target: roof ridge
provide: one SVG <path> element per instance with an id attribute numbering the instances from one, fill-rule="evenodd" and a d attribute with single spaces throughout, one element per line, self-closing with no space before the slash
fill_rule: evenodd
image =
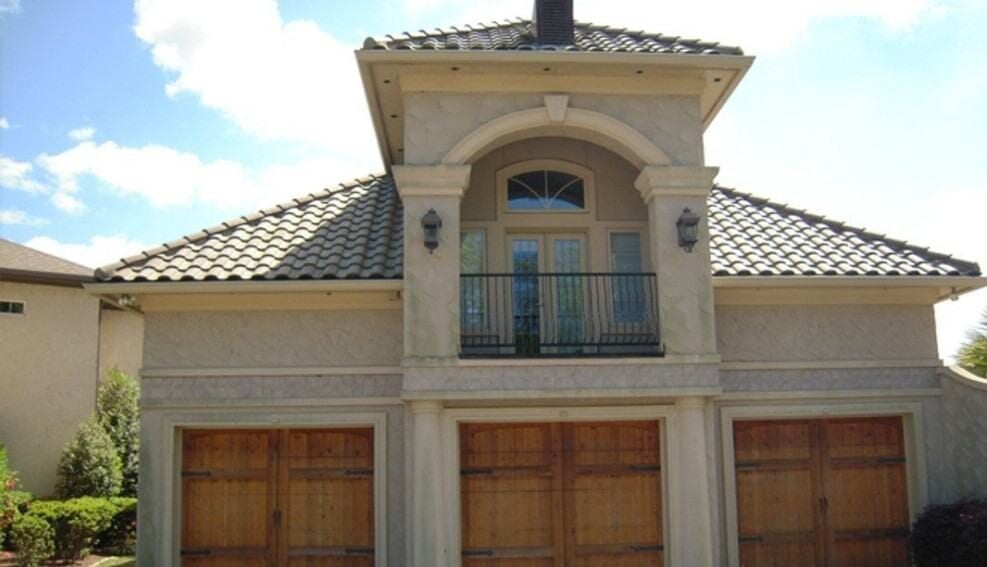
<path id="1" fill-rule="evenodd" d="M 931 250 L 930 248 L 910 243 L 903 239 L 891 238 L 885 234 L 879 233 L 841 221 L 827 218 L 823 215 L 809 212 L 805 209 L 798 209 L 785 203 L 780 203 L 771 199 L 758 196 L 732 188 L 715 184 L 714 189 L 739 196 L 760 205 L 766 205 L 788 213 L 792 214 L 847 231 L 854 232 L 869 241 L 878 240 L 900 248 L 923 253 L 935 258 L 964 264 L 975 269 L 979 272 L 979 263 L 960 259 L 948 254 Z"/>
<path id="2" fill-rule="evenodd" d="M 113 263 L 105 265 L 95 269 L 94 273 L 97 278 L 103 279 L 120 269 L 162 253 L 204 240 L 212 236 L 276 214 L 280 214 L 291 208 L 300 207 L 342 191 L 354 189 L 389 177 L 386 172 L 380 172 L 357 178 L 314 192 L 264 208 L 252 213 L 248 213 L 227 221 L 223 221 L 216 225 L 188 234 L 154 247 L 120 259 Z"/>

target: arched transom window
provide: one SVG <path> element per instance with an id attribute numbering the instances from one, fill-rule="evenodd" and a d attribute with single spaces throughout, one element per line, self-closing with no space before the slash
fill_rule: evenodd
<path id="1" fill-rule="evenodd" d="M 507 181 L 507 211 L 578 211 L 585 210 L 586 192 L 583 179 L 572 174 L 551 170 L 534 170 L 511 176 Z"/>

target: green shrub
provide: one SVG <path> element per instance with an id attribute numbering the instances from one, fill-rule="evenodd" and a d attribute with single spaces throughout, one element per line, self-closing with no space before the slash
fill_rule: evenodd
<path id="1" fill-rule="evenodd" d="M 106 530 L 99 534 L 94 549 L 114 555 L 133 555 L 136 547 L 137 505 L 137 499 L 128 497 L 117 497 L 108 499 L 116 510 L 110 525 Z"/>
<path id="2" fill-rule="evenodd" d="M 987 310 L 985 310 L 980 321 L 977 326 L 968 333 L 968 341 L 962 345 L 957 355 L 960 366 L 975 374 L 983 377 L 987 377 Z"/>
<path id="3" fill-rule="evenodd" d="M 100 383 L 97 394 L 97 407 L 96 414 L 97 420 L 112 440 L 120 459 L 123 478 L 122 495 L 136 496 L 138 468 L 139 434 L 139 386 L 136 380 L 114 368 Z"/>
<path id="4" fill-rule="evenodd" d="M 4 541 L 4 535 L 19 515 L 21 510 L 31 497 L 29 493 L 18 491 L 19 482 L 15 473 L 9 469 L 6 450 L 2 443 L 0 443 L 0 549 L 2 549 Z"/>
<path id="5" fill-rule="evenodd" d="M 120 459 L 110 437 L 93 417 L 82 424 L 74 437 L 65 447 L 58 466 L 57 473 L 56 493 L 59 498 L 71 498 L 87 496 L 100 497 L 116 496 L 120 491 L 122 480 Z"/>
<path id="6" fill-rule="evenodd" d="M 929 506 L 922 513 L 913 525 L 911 540 L 914 564 L 918 567 L 962 567 L 980 564 L 987 555 L 987 500 L 965 500 L 954 504 Z"/>
<path id="7" fill-rule="evenodd" d="M 83 497 L 64 501 L 41 501 L 33 503 L 30 507 L 28 515 L 34 515 L 43 519 L 53 528 L 55 536 L 55 558 L 62 560 L 75 560 L 83 558 L 89 554 L 98 536 L 109 528 L 119 508 L 107 498 Z"/>
<path id="8" fill-rule="evenodd" d="M 11 539 L 17 550 L 17 564 L 21 567 L 36 567 L 53 556 L 55 550 L 54 541 L 54 531 L 47 521 L 40 517 L 33 514 L 22 514 L 14 522 L 11 529 Z"/>

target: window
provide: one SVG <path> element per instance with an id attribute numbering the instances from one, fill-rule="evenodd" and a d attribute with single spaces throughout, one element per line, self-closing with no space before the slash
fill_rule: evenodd
<path id="1" fill-rule="evenodd" d="M 8 301 L 0 301 L 0 314 L 21 315 L 25 314 L 25 303 L 21 301 Z"/>
<path id="2" fill-rule="evenodd" d="M 507 211 L 580 211 L 585 210 L 586 193 L 583 179 L 571 174 L 550 170 L 538 170 L 523 173 L 509 177 L 507 181 Z"/>
<path id="3" fill-rule="evenodd" d="M 641 237 L 639 232 L 611 232 L 610 237 L 610 246 L 611 268 L 615 274 L 613 281 L 613 308 L 615 321 L 622 323 L 643 322 L 645 315 L 645 293 L 641 277 L 620 274 L 637 274 L 642 273 Z"/>
<path id="4" fill-rule="evenodd" d="M 461 279 L 462 284 L 461 303 L 461 315 L 464 332 L 478 331 L 484 327 L 486 319 L 486 280 L 481 277 L 466 277 Z M 476 230 L 471 231 L 467 230 L 461 233 L 461 273 L 465 275 L 484 273 L 485 265 L 485 232 Z"/>

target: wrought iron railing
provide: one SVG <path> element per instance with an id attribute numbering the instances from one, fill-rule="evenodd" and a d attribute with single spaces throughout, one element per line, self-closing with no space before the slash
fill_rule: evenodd
<path id="1" fill-rule="evenodd" d="M 662 350 L 659 336 L 656 276 L 652 273 L 518 273 L 514 274 L 462 274 L 460 300 L 461 322 L 461 355 L 466 357 L 661 356 Z"/>

